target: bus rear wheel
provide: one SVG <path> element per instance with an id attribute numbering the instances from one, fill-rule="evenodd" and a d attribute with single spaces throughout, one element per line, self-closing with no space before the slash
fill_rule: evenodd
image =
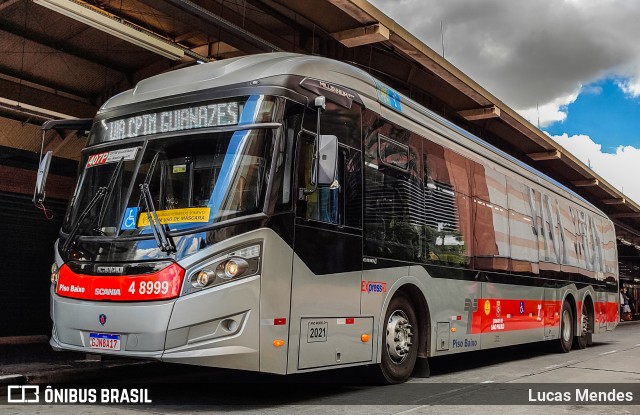
<path id="1" fill-rule="evenodd" d="M 580 336 L 576 336 L 574 339 L 574 346 L 579 349 L 584 349 L 592 343 L 592 334 L 590 331 L 590 326 L 591 326 L 588 313 L 585 304 L 583 304 L 581 314 L 581 318 L 579 324 L 580 332 Z"/>
<path id="2" fill-rule="evenodd" d="M 560 351 L 566 353 L 570 351 L 572 347 L 573 339 L 573 315 L 571 307 L 568 301 L 564 301 L 560 318 L 560 332 L 559 347 Z"/>
<path id="3" fill-rule="evenodd" d="M 393 384 L 405 382 L 410 376 L 414 368 L 418 354 L 419 338 L 417 317 L 409 298 L 402 293 L 398 293 L 391 300 L 385 316 L 385 326 L 382 334 L 380 371 L 384 383 Z"/>

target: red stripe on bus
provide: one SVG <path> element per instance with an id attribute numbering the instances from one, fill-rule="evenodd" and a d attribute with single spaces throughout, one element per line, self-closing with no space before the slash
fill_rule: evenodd
<path id="1" fill-rule="evenodd" d="M 472 314 L 471 330 L 472 334 L 535 329 L 546 327 L 559 327 L 562 302 L 558 301 L 502 299 L 478 299 L 478 308 Z M 594 306 L 596 323 L 618 322 L 618 304 L 614 302 L 596 302 Z M 577 309 L 581 309 L 582 303 L 577 303 Z"/>
<path id="2" fill-rule="evenodd" d="M 151 274 L 139 275 L 115 276 L 104 275 L 99 276 L 76 274 L 65 264 L 60 268 L 58 281 L 56 287 L 56 294 L 65 297 L 88 300 L 129 301 L 162 300 L 179 297 L 185 270 L 174 263 L 161 270 Z"/>

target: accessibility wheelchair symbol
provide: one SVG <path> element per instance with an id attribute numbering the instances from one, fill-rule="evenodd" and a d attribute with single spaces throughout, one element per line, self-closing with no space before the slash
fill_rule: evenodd
<path id="1" fill-rule="evenodd" d="M 139 207 L 126 208 L 125 213 L 121 227 L 121 230 L 131 230 L 136 228 L 136 224 L 139 211 Z"/>

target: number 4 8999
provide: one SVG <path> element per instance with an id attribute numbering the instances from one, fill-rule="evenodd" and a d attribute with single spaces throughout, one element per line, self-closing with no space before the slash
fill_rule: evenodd
<path id="1" fill-rule="evenodd" d="M 140 295 L 152 295 L 167 294 L 169 290 L 169 281 L 144 281 L 140 282 L 136 291 L 136 283 L 134 280 L 131 284 L 127 291 L 135 296 L 136 293 Z"/>

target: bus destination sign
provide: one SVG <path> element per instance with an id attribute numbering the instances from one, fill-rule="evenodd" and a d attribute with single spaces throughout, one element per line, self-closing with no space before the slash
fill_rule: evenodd
<path id="1" fill-rule="evenodd" d="M 108 141 L 139 137 L 152 134 L 221 126 L 234 125 L 238 123 L 239 115 L 239 102 L 220 103 L 194 106 L 133 116 L 116 120 L 102 122 L 104 138 Z"/>

